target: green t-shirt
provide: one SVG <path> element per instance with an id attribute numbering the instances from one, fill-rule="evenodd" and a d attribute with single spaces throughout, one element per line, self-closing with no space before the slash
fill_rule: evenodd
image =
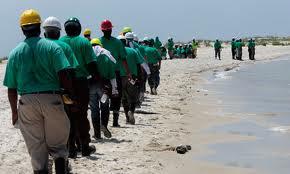
<path id="1" fill-rule="evenodd" d="M 107 56 L 108 55 L 102 54 L 100 54 L 97 58 L 97 62 L 98 70 L 101 76 L 102 77 L 108 80 L 116 78 L 115 77 L 115 63 L 110 60 Z"/>
<path id="2" fill-rule="evenodd" d="M 231 47 L 232 49 L 236 49 L 236 44 L 237 42 L 236 41 L 232 41 L 231 43 Z"/>
<path id="3" fill-rule="evenodd" d="M 214 47 L 216 49 L 221 49 L 221 42 L 217 41 L 219 42 L 215 42 Z"/>
<path id="4" fill-rule="evenodd" d="M 171 39 L 169 42 L 168 40 L 168 50 L 173 50 L 174 48 L 173 49 L 174 45 L 174 43 Z"/>
<path id="5" fill-rule="evenodd" d="M 181 48 L 179 46 L 176 50 L 176 53 L 179 57 L 181 54 Z"/>
<path id="6" fill-rule="evenodd" d="M 236 42 L 236 48 L 241 48 L 245 45 L 244 44 L 243 42 Z"/>
<path id="7" fill-rule="evenodd" d="M 162 44 L 158 38 L 156 38 L 154 43 L 154 47 L 157 49 L 161 49 L 159 48 L 163 45 Z"/>
<path id="8" fill-rule="evenodd" d="M 76 77 L 81 78 L 85 78 L 89 76 L 89 73 L 87 69 L 87 65 L 92 62 L 95 61 L 96 61 L 96 56 L 92 48 L 91 44 L 88 40 L 88 39 L 78 36 L 75 37 L 65 36 L 60 39 L 60 40 L 68 44 L 71 48 L 72 49 L 79 64 L 79 65 L 76 69 Z"/>
<path id="9" fill-rule="evenodd" d="M 255 42 L 250 41 L 249 43 L 248 41 L 248 48 L 255 48 Z"/>
<path id="10" fill-rule="evenodd" d="M 9 88 L 16 89 L 20 95 L 29 93 L 45 91 L 56 91 L 60 90 L 60 86 L 58 74 L 59 71 L 70 67 L 69 63 L 63 51 L 60 46 L 53 42 L 39 37 L 34 37 L 26 39 L 22 42 L 10 53 L 6 69 L 3 85 Z"/>
<path id="11" fill-rule="evenodd" d="M 126 59 L 128 65 L 129 73 L 130 71 L 131 75 L 133 75 L 137 76 L 138 74 L 137 68 L 137 64 L 140 64 L 140 59 L 138 53 L 134 49 L 129 47 L 125 47 L 126 53 L 127 54 Z M 126 76 L 126 73 L 124 69 L 123 68 L 120 72 L 120 73 L 122 77 Z"/>
<path id="12" fill-rule="evenodd" d="M 103 48 L 104 48 L 109 51 L 116 60 L 117 62 L 115 68 L 116 71 L 122 71 L 119 69 L 121 69 L 123 65 L 122 64 L 123 61 L 126 60 L 126 52 L 123 43 L 118 39 L 114 37 L 109 38 L 111 39 L 104 38 L 106 37 L 101 37 L 100 39 L 103 46 Z"/>
<path id="13" fill-rule="evenodd" d="M 146 59 L 147 57 L 147 62 L 150 64 L 157 64 L 160 60 L 161 62 L 162 58 L 160 54 L 156 48 L 150 47 L 146 47 L 145 49 Z"/>
<path id="14" fill-rule="evenodd" d="M 73 51 L 69 45 L 62 41 L 58 40 L 51 40 L 54 41 L 56 43 L 61 47 L 65 54 L 70 64 L 71 68 L 76 68 L 80 65 L 79 64 L 75 56 Z"/>
<path id="15" fill-rule="evenodd" d="M 197 49 L 198 45 L 198 43 L 196 42 L 192 42 L 192 49 Z"/>

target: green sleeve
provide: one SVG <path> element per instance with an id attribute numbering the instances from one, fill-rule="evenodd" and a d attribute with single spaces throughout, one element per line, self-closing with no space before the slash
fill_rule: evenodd
<path id="1" fill-rule="evenodd" d="M 54 68 L 55 72 L 58 72 L 66 68 L 70 67 L 70 65 L 68 61 L 66 56 L 65 56 L 64 52 L 61 48 L 61 47 L 58 46 L 53 52 L 53 54 L 51 56 L 52 60 L 52 64 Z"/>
<path id="2" fill-rule="evenodd" d="M 17 89 L 17 69 L 15 63 L 15 62 L 12 56 L 11 57 L 9 56 L 8 62 L 6 66 L 6 70 L 4 80 L 3 85 L 9 88 L 16 89 Z"/>

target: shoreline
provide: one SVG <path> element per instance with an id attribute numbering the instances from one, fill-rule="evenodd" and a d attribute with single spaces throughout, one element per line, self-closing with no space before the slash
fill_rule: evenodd
<path id="1" fill-rule="evenodd" d="M 252 63 L 254 63 L 249 61 L 232 61 L 229 48 L 225 48 L 222 54 L 223 61 L 214 60 L 213 53 L 213 48 L 199 48 L 198 59 L 182 59 L 166 60 L 162 62 L 161 79 L 161 85 L 158 91 L 158 96 L 146 95 L 146 101 L 141 109 L 137 109 L 150 114 L 136 114 L 136 126 L 125 125 L 125 116 L 121 113 L 120 119 L 122 128 L 116 128 L 108 127 L 112 132 L 113 138 L 97 142 L 93 140 L 92 144 L 96 145 L 97 152 L 89 158 L 79 158 L 76 160 L 70 160 L 73 168 L 73 172 L 81 174 L 102 173 L 121 173 L 132 174 L 139 173 L 141 174 L 160 173 L 172 174 L 177 173 L 208 173 L 212 174 L 221 173 L 225 174 L 256 173 L 252 170 L 224 166 L 196 160 L 199 156 L 214 153 L 207 147 L 211 143 L 239 141 L 250 138 L 243 136 L 208 132 L 207 129 L 213 126 L 239 121 L 233 117 L 220 115 L 216 115 L 218 110 L 216 99 L 200 88 L 206 81 L 203 76 L 204 71 L 211 71 L 221 68 L 225 69 Z M 10 122 L 10 111 L 9 104 L 6 98 L 6 89 L 2 86 L 0 86 L 0 100 L 2 101 L 0 137 L 3 137 L 0 143 L 0 173 L 31 173 L 31 167 L 28 154 L 19 130 L 14 129 Z M 268 60 L 276 59 L 284 55 L 290 55 L 290 47 L 280 47 L 268 46 L 266 47 L 257 47 L 257 62 Z M 192 150 L 184 155 L 180 155 L 169 149 L 180 144 L 188 144 L 192 146 Z M 0 67 L 0 71 L 2 74 L 1 83 L 5 69 L 4 62 Z M 109 127 L 112 124 L 110 119 Z M 243 53 L 247 53 L 246 48 Z"/>
<path id="2" fill-rule="evenodd" d="M 204 141 L 195 147 L 193 144 L 195 151 L 189 152 L 189 154 L 182 156 L 175 156 L 172 154 L 162 154 L 162 158 L 167 160 L 162 161 L 166 164 L 165 173 L 171 174 L 180 173 L 190 174 L 191 173 L 205 173 L 214 174 L 218 173 L 227 174 L 255 174 L 260 172 L 253 169 L 235 167 L 225 166 L 221 164 L 199 160 L 199 157 L 215 153 L 208 146 L 212 144 L 225 143 L 233 143 L 238 142 L 255 140 L 257 138 L 250 136 L 238 135 L 234 135 L 227 133 L 215 133 L 207 131 L 210 127 L 220 126 L 228 124 L 237 123 L 241 121 L 241 119 L 237 117 L 225 116 L 220 115 L 216 116 L 216 110 L 212 108 L 214 108 L 217 103 L 216 98 L 210 96 L 206 98 L 199 94 L 197 94 L 198 99 L 203 100 L 200 102 L 192 102 L 193 111 L 197 105 L 204 105 L 198 109 L 198 114 L 202 115 L 198 117 L 208 116 L 209 117 L 215 117 L 208 120 L 209 121 L 216 119 L 214 123 L 208 123 L 204 124 L 202 129 L 194 130 L 189 126 L 187 129 L 191 129 L 190 138 L 184 142 L 186 143 L 190 143 Z M 211 67 L 195 72 L 199 78 L 200 85 L 197 85 L 197 87 L 203 86 L 207 81 L 205 77 L 217 70 L 220 72 L 230 71 L 242 66 L 254 64 L 259 63 L 275 61 L 280 59 L 284 59 L 285 57 L 290 55 L 289 53 L 286 53 L 275 56 L 275 57 L 271 55 L 262 59 L 254 61 L 240 61 L 242 62 Z M 187 122 L 188 121 L 194 122 L 193 121 L 201 122 L 197 116 L 194 118 L 188 118 Z M 203 111 L 207 110 L 206 115 Z M 204 91 L 202 92 L 206 94 L 208 92 Z M 208 140 L 203 138 L 208 137 Z M 197 136 L 196 134 L 202 134 Z"/>

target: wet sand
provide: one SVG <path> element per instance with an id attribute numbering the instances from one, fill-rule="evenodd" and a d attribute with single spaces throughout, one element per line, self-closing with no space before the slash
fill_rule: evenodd
<path id="1" fill-rule="evenodd" d="M 113 135 L 113 139 L 105 139 L 100 142 L 92 141 L 97 149 L 97 153 L 88 158 L 81 158 L 71 161 L 74 173 L 84 174 L 99 173 L 124 173 L 128 174 L 171 173 L 196 173 L 213 174 L 220 173 L 224 174 L 255 173 L 259 172 L 253 170 L 236 167 L 229 167 L 212 163 L 206 161 L 196 160 L 199 156 L 214 153 L 208 149 L 208 145 L 220 142 L 232 142 L 250 139 L 253 137 L 241 135 L 235 135 L 227 133 L 212 133 L 205 130 L 213 126 L 240 121 L 236 118 L 231 116 L 222 116 L 216 99 L 201 89 L 201 85 L 205 82 L 202 73 L 208 70 L 212 70 L 216 68 L 230 68 L 253 62 L 245 61 L 243 62 L 231 60 L 230 48 L 225 48 L 222 53 L 222 61 L 213 59 L 214 53 L 212 48 L 200 48 L 198 52 L 198 58 L 194 60 L 190 59 L 167 60 L 162 62 L 161 79 L 161 85 L 158 91 L 160 95 L 156 96 L 148 95 L 140 114 L 136 114 L 136 126 L 126 125 L 124 115 L 121 115 L 121 123 L 122 128 L 109 128 Z M 6 90 L 2 85 L 0 88 L 1 114 L 0 137 L 1 135 L 0 148 L 0 173 L 31 173 L 31 167 L 29 157 L 19 130 L 14 129 L 11 124 L 9 104 L 6 97 Z M 257 54 L 256 58 L 259 60 L 267 60 L 276 58 L 285 55 L 290 55 L 290 47 L 278 47 L 268 46 L 266 47 L 257 47 Z M 190 152 L 184 155 L 180 155 L 170 149 L 180 144 L 189 144 L 193 147 Z M 5 69 L 5 64 L 0 64 L 0 73 L 2 74 L 1 83 Z M 245 57 L 248 57 L 246 49 L 244 49 Z"/>

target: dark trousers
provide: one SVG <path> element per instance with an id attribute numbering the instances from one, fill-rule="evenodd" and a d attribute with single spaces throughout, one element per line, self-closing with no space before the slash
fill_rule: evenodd
<path id="1" fill-rule="evenodd" d="M 141 92 L 145 93 L 146 91 L 146 84 L 148 76 L 147 76 L 146 72 L 142 72 L 142 76 L 143 76 L 141 80 L 140 81 L 140 92 Z"/>
<path id="2" fill-rule="evenodd" d="M 88 80 L 84 78 L 80 79 L 76 79 L 74 84 L 74 88 L 75 92 L 74 97 L 75 102 L 74 104 L 69 106 L 67 110 L 68 110 L 71 124 L 70 134 L 69 139 L 69 143 L 68 141 L 70 151 L 72 151 L 76 149 L 76 144 L 79 140 L 80 143 L 82 148 L 84 149 L 88 147 L 90 142 L 91 142 L 89 131 L 90 131 L 90 124 L 87 115 L 89 99 L 89 95 Z"/>
<path id="3" fill-rule="evenodd" d="M 232 54 L 232 59 L 236 59 L 236 48 L 232 48 L 231 50 Z"/>
<path id="4" fill-rule="evenodd" d="M 159 66 L 157 65 L 149 64 L 149 66 L 151 73 L 148 78 L 148 81 L 150 88 L 154 88 L 157 89 L 158 85 L 159 87 L 160 81 L 160 77 Z"/>
<path id="5" fill-rule="evenodd" d="M 100 102 L 103 92 L 101 84 L 93 83 L 89 85 L 90 89 L 90 99 L 89 104 L 90 106 L 92 123 L 94 128 L 94 133 L 97 138 L 101 138 L 101 125 L 105 126 L 106 127 L 108 126 L 110 110 L 109 109 L 109 103 L 108 101 L 104 103 Z"/>
<path id="6" fill-rule="evenodd" d="M 119 93 L 118 97 L 115 97 L 111 98 L 111 104 L 110 109 L 114 112 L 119 112 L 120 110 L 121 105 L 122 91 L 122 80 L 120 75 L 120 71 L 116 71 L 115 74 L 116 72 L 116 78 L 118 93 Z"/>
<path id="7" fill-rule="evenodd" d="M 124 109 L 125 114 L 127 119 L 128 119 L 128 111 L 135 112 L 136 103 L 137 103 L 139 95 L 139 86 L 138 82 L 134 84 L 134 85 L 129 82 L 127 77 L 122 77 L 122 86 L 123 84 L 122 93 L 122 102 Z"/>
<path id="8" fill-rule="evenodd" d="M 221 59 L 221 49 L 215 49 L 215 58 L 219 57 L 217 58 Z"/>
<path id="9" fill-rule="evenodd" d="M 251 60 L 255 60 L 255 48 L 250 48 L 248 49 L 249 55 L 249 59 Z"/>
<path id="10" fill-rule="evenodd" d="M 236 51 L 237 56 L 236 54 L 237 60 L 242 60 L 242 55 L 243 49 L 242 48 L 237 48 Z"/>

